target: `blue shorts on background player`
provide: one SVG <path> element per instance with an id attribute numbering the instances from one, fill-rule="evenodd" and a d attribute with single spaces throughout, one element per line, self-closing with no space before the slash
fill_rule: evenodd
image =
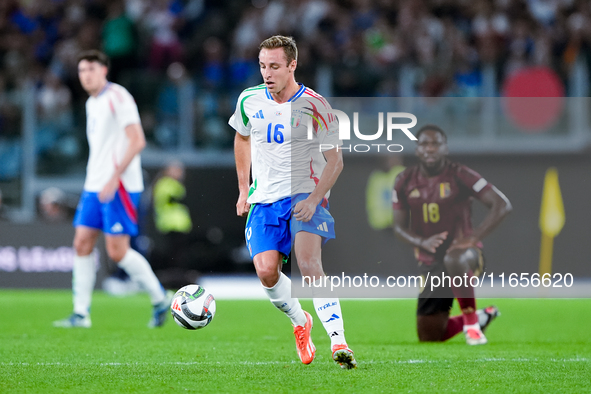
<path id="1" fill-rule="evenodd" d="M 120 191 L 116 192 L 114 197 L 111 201 L 103 203 L 99 201 L 98 193 L 84 191 L 80 198 L 73 224 L 75 227 L 80 225 L 97 229 L 102 231 L 107 234 L 127 234 L 131 236 L 137 235 L 138 231 L 137 217 L 129 212 L 130 209 L 137 211 L 142 193 L 127 193 L 134 207 L 126 207 L 121 196 Z"/>

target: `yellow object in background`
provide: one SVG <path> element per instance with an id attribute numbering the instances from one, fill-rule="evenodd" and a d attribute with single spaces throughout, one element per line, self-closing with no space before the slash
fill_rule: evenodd
<path id="1" fill-rule="evenodd" d="M 189 233 L 192 228 L 192 223 L 189 211 L 187 206 L 177 201 L 184 199 L 186 192 L 185 186 L 177 180 L 169 176 L 164 176 L 156 182 L 153 191 L 155 221 L 155 225 L 159 232 L 166 234 L 170 232 Z"/>
<path id="2" fill-rule="evenodd" d="M 366 209 L 369 223 L 372 228 L 376 230 L 381 230 L 391 228 L 393 223 L 392 192 L 396 176 L 406 168 L 401 165 L 396 165 L 387 171 L 375 170 L 370 175 L 366 189 Z"/>
<path id="3" fill-rule="evenodd" d="M 557 169 L 552 167 L 548 169 L 545 176 L 540 215 L 539 226 L 542 233 L 541 242 L 539 271 L 540 275 L 548 274 L 552 273 L 553 240 L 560 232 L 564 226 L 565 222 L 565 214 L 563 202 L 558 179 L 558 174 Z"/>

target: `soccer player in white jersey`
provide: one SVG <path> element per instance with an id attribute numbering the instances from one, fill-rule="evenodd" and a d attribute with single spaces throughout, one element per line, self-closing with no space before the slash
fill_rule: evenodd
<path id="1" fill-rule="evenodd" d="M 281 272 L 282 264 L 291 251 L 292 243 L 301 273 L 320 281 L 324 276 L 321 258 L 321 245 L 334 236 L 334 221 L 328 210 L 328 194 L 343 168 L 342 153 L 335 148 L 340 145 L 337 120 L 331 115 L 321 115 L 322 110 L 331 109 L 325 99 L 310 89 L 296 82 L 294 74 L 297 64 L 297 46 L 291 37 L 273 36 L 260 44 L 259 63 L 264 84 L 244 90 L 238 99 L 236 111 L 228 123 L 237 131 L 235 138 L 235 156 L 239 185 L 238 216 L 248 216 L 245 232 L 247 244 L 258 276 L 272 303 L 289 317 L 293 325 L 298 355 L 304 364 L 310 364 L 315 356 L 315 348 L 310 335 L 313 323 L 312 315 L 302 309 L 298 299 L 291 297 L 291 280 Z M 353 352 L 346 343 L 340 304 L 338 298 L 321 298 L 313 296 L 313 301 L 317 316 L 322 322 L 331 340 L 332 357 L 343 369 L 355 368 L 357 364 Z M 308 139 L 307 118 L 314 118 L 312 139 Z M 321 145 L 334 148 L 320 152 Z M 251 169 L 253 182 L 250 186 Z"/>
<path id="2" fill-rule="evenodd" d="M 164 290 L 146 259 L 130 247 L 130 237 L 138 234 L 137 209 L 143 186 L 140 158 L 139 154 L 145 146 L 145 138 L 136 103 L 128 91 L 121 86 L 107 80 L 108 58 L 102 52 L 92 50 L 81 53 L 78 59 L 78 74 L 81 85 L 90 96 L 86 102 L 87 124 L 87 135 L 89 146 L 89 157 L 84 187 L 74 220 L 75 231 L 74 246 L 76 252 L 73 269 L 73 314 L 68 318 L 54 322 L 55 327 L 91 327 L 89 312 L 96 275 L 95 258 L 93 252 L 100 230 L 104 233 L 108 256 L 124 270 L 148 292 L 153 308 L 153 314 L 148 327 L 158 327 L 164 323 L 170 304 L 170 298 Z"/>

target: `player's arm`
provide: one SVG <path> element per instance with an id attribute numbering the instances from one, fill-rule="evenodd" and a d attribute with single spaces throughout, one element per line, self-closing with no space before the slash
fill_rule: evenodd
<path id="1" fill-rule="evenodd" d="M 326 165 L 315 188 L 306 199 L 299 202 L 294 206 L 295 219 L 307 222 L 311 219 L 316 210 L 317 205 L 321 202 L 324 197 L 333 186 L 338 178 L 344 167 L 342 152 L 336 148 L 323 152 L 323 153 L 327 161 Z"/>
<path id="2" fill-rule="evenodd" d="M 394 232 L 397 237 L 403 241 L 413 246 L 421 248 L 431 253 L 435 253 L 436 249 L 444 242 L 449 232 L 446 231 L 439 233 L 427 238 L 423 238 L 412 231 L 409 227 L 409 214 L 407 210 L 401 209 L 394 209 L 393 214 Z"/>
<path id="3" fill-rule="evenodd" d="M 249 191 L 250 179 L 251 157 L 250 136 L 245 136 L 237 132 L 236 133 L 234 143 L 235 160 L 238 180 L 239 192 L 239 197 L 236 206 L 238 216 L 247 216 L 250 209 L 250 205 L 247 201 Z"/>
<path id="4" fill-rule="evenodd" d="M 511 211 L 512 207 L 510 202 L 506 196 L 495 187 L 493 186 L 485 191 L 477 198 L 490 210 L 479 226 L 475 229 L 470 237 L 454 240 L 449 250 L 458 249 L 463 249 L 476 246 L 482 239 L 492 232 Z"/>
<path id="5" fill-rule="evenodd" d="M 125 132 L 128 139 L 129 143 L 121 161 L 115 168 L 115 170 L 111 178 L 103 188 L 99 195 L 100 202 L 110 201 L 114 195 L 119 186 L 119 182 L 120 178 L 136 155 L 140 153 L 146 146 L 146 142 L 143 129 L 140 123 L 134 123 L 125 127 Z"/>

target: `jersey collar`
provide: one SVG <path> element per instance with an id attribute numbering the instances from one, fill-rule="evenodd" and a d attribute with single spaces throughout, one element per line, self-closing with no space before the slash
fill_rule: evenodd
<path id="1" fill-rule="evenodd" d="M 294 101 L 302 95 L 306 89 L 306 88 L 302 83 L 298 83 L 298 84 L 300 87 L 298 90 L 287 102 L 292 102 Z M 274 102 L 272 95 L 269 93 L 268 88 L 265 88 L 265 93 L 268 99 L 273 100 Z"/>
<path id="2" fill-rule="evenodd" d="M 107 81 L 107 82 L 103 88 L 96 97 L 98 98 L 100 96 L 105 92 L 107 91 L 111 83 L 112 82 Z"/>
<path id="3" fill-rule="evenodd" d="M 298 83 L 299 86 L 300 84 L 300 88 L 288 101 L 288 102 L 292 102 L 294 101 L 302 95 L 306 89 L 306 88 L 302 83 Z"/>

